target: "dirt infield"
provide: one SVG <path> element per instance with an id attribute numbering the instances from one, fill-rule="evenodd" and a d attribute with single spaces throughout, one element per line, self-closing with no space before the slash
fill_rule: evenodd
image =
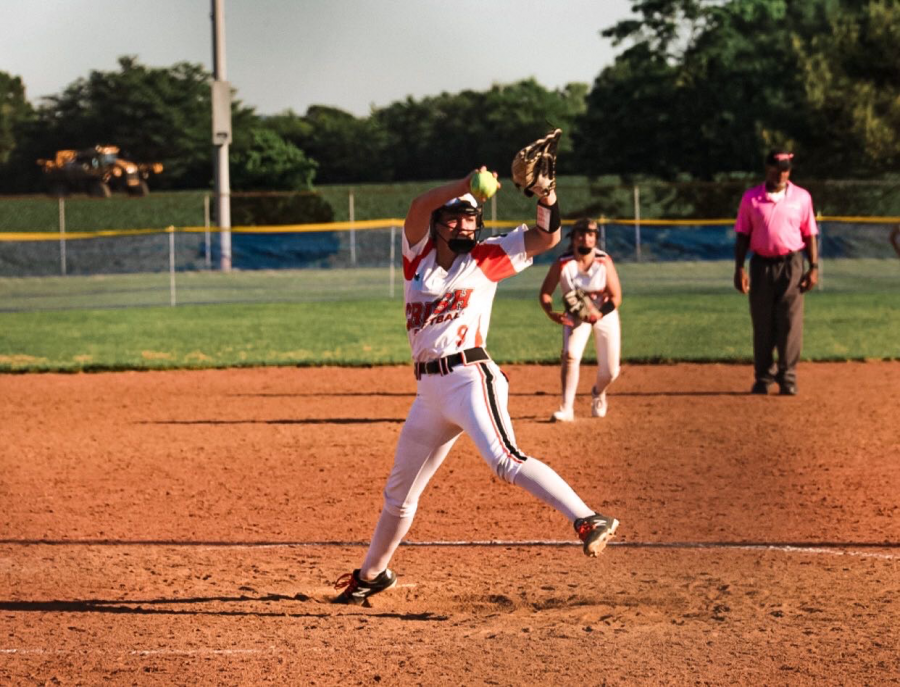
<path id="1" fill-rule="evenodd" d="M 226 371 L 0 376 L 0 684 L 661 684 L 900 684 L 900 363 L 803 364 L 798 397 L 750 397 L 748 367 L 717 365 L 627 366 L 611 393 L 609 417 L 563 425 L 546 422 L 557 402 L 558 372 L 554 367 L 507 366 L 511 382 L 510 408 L 521 449 L 546 461 L 571 482 L 589 504 L 622 520 L 619 535 L 599 560 L 583 558 L 567 522 L 524 492 L 494 477 L 463 437 L 425 493 L 409 541 L 393 560 L 401 586 L 374 599 L 371 609 L 328 605 L 333 580 L 359 563 L 380 508 L 381 490 L 416 385 L 409 368 L 337 369 L 255 369 Z M 588 415 L 590 374 L 584 373 L 577 410 Z"/>

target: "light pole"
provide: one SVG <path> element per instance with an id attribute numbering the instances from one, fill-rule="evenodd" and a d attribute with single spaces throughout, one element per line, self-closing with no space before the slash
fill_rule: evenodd
<path id="1" fill-rule="evenodd" d="M 224 0 L 211 0 L 212 6 L 213 80 L 211 93 L 212 115 L 212 142 L 215 148 L 214 161 L 214 173 L 216 216 L 220 230 L 221 258 L 220 266 L 223 272 L 230 272 L 232 265 L 230 196 L 229 159 L 229 145 L 232 139 L 231 124 L 231 88 L 226 78 Z"/>

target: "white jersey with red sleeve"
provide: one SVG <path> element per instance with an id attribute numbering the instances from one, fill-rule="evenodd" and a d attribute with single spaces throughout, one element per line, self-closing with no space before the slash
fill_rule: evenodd
<path id="1" fill-rule="evenodd" d="M 458 254 L 448 272 L 436 264 L 437 254 L 433 238 L 428 234 L 415 245 L 409 246 L 405 232 L 402 237 L 402 250 L 406 323 L 413 361 L 420 362 L 434 360 L 466 349 L 485 345 L 494 299 L 499 282 L 520 272 L 533 263 L 525 251 L 524 237 L 527 228 L 524 224 L 507 234 L 489 238 L 475 246 L 469 254 Z"/>
<path id="2" fill-rule="evenodd" d="M 580 288 L 591 296 L 594 301 L 598 303 L 602 302 L 607 283 L 607 269 L 604 260 L 608 255 L 600 249 L 594 249 L 594 259 L 587 271 L 582 271 L 578 262 L 570 252 L 564 254 L 558 259 L 560 264 L 560 288 L 563 294 L 576 288 Z"/>

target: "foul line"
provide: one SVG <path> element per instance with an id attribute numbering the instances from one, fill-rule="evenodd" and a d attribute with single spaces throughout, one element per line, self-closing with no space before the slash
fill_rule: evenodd
<path id="1" fill-rule="evenodd" d="M 279 653 L 283 650 L 273 647 L 266 649 L 174 649 L 128 650 L 114 651 L 98 649 L 63 650 L 38 648 L 32 649 L 0 649 L 0 655 L 6 654 L 31 655 L 82 655 L 86 654 L 146 656 L 163 655 L 187 656 L 206 655 L 212 656 L 249 655 Z"/>
<path id="2" fill-rule="evenodd" d="M 772 551 L 869 557 L 891 560 L 898 558 L 896 554 L 853 551 L 851 549 L 900 549 L 900 542 L 735 542 L 729 541 L 707 542 L 665 542 L 609 541 L 608 547 L 640 549 Z M 252 549 L 318 547 L 369 547 L 368 541 L 306 541 L 296 542 L 274 541 L 201 541 L 167 540 L 52 540 L 0 539 L 0 546 L 9 545 L 32 546 L 160 546 L 211 548 L 247 548 Z M 564 547 L 581 546 L 580 542 L 572 540 L 438 540 L 434 541 L 403 541 L 400 546 L 413 547 Z"/>

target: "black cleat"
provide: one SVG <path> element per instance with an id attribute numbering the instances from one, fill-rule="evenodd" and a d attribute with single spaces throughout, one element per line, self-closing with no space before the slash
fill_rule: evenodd
<path id="1" fill-rule="evenodd" d="M 783 396 L 794 396 L 798 394 L 798 390 L 796 385 L 792 383 L 785 383 L 780 385 L 779 394 Z"/>
<path id="2" fill-rule="evenodd" d="M 576 519 L 574 526 L 576 532 L 584 544 L 583 548 L 584 554 L 590 557 L 595 557 L 602 552 L 608 541 L 614 534 L 620 523 L 617 519 L 599 514 L 595 514 L 587 518 Z"/>
<path id="3" fill-rule="evenodd" d="M 335 583 L 335 589 L 344 589 L 341 593 L 333 599 L 331 603 L 342 604 L 363 605 L 373 595 L 391 588 L 397 583 L 397 576 L 390 569 L 386 569 L 373 580 L 369 581 L 362 580 L 359 576 L 360 570 L 356 569 L 351 573 L 343 574 Z"/>
<path id="4" fill-rule="evenodd" d="M 758 395 L 767 395 L 769 386 L 766 382 L 760 381 L 756 381 L 753 385 L 750 391 L 751 394 Z"/>

